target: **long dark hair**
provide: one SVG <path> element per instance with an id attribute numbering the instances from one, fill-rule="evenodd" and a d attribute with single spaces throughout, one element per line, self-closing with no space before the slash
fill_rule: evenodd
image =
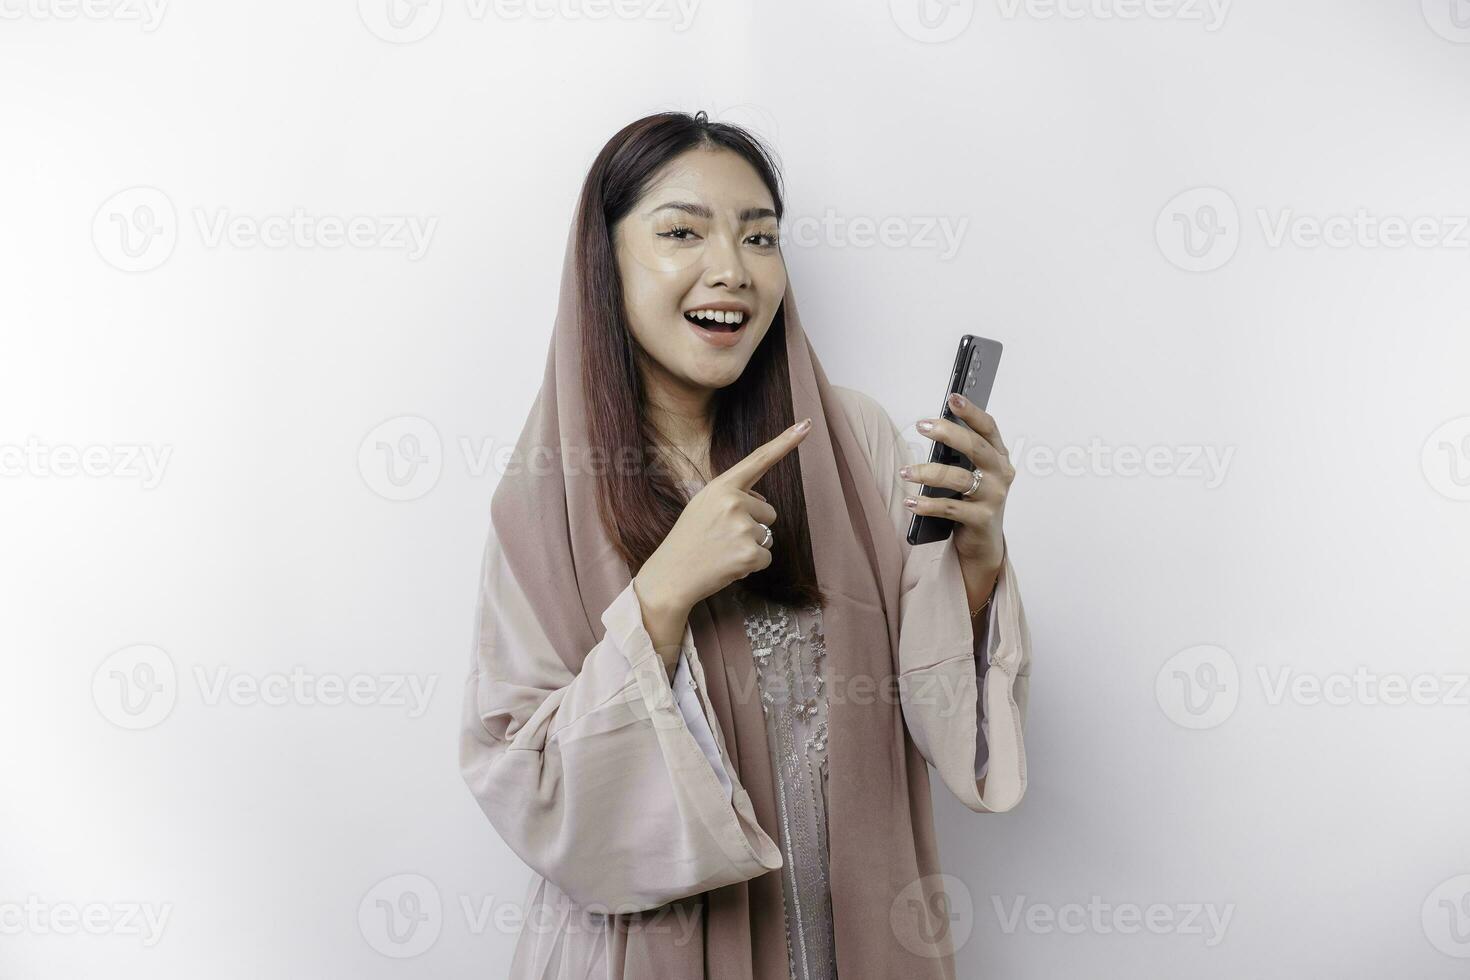
<path id="1" fill-rule="evenodd" d="M 628 326 L 612 234 L 613 227 L 633 208 L 659 170 L 671 159 L 693 148 L 728 149 L 752 164 L 771 194 L 778 223 L 784 210 L 779 174 L 770 154 L 757 139 L 738 126 L 709 122 L 705 115 L 668 112 L 646 116 L 624 127 L 603 146 L 585 179 L 578 204 L 575 251 L 581 289 L 578 299 L 584 345 L 584 387 L 593 457 L 605 460 L 627 460 L 627 447 L 635 447 L 638 466 L 601 466 L 598 488 L 599 517 L 634 574 L 665 539 L 687 502 L 670 473 L 656 462 L 654 447 L 665 444 L 647 416 L 645 392 L 635 362 L 635 340 Z M 710 462 L 717 475 L 794 423 L 786 346 L 784 309 L 780 309 L 739 379 L 714 394 Z M 799 606 L 823 602 L 812 555 L 798 453 L 794 450 L 768 471 L 754 487 L 778 512 L 771 564 L 739 581 L 744 590 L 778 601 Z"/>

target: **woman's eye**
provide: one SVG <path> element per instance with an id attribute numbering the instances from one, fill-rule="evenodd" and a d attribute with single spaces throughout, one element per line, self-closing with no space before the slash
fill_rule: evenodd
<path id="1" fill-rule="evenodd" d="M 681 241 L 688 240 L 688 237 L 694 235 L 693 229 L 685 226 L 676 226 L 669 231 L 658 233 L 659 237 L 670 238 Z"/>
<path id="2" fill-rule="evenodd" d="M 779 245 L 779 241 L 775 235 L 770 233 L 759 233 L 750 237 L 755 243 L 764 247 L 771 247 Z"/>

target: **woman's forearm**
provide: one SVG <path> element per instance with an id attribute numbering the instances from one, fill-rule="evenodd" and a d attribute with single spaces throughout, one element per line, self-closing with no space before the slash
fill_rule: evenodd
<path id="1" fill-rule="evenodd" d="M 980 608 L 992 595 L 1001 569 L 998 564 L 993 568 L 982 569 L 961 561 L 961 567 L 968 600 L 968 611 L 972 613 Z"/>
<path id="2" fill-rule="evenodd" d="M 679 602 L 666 597 L 656 585 L 644 581 L 641 577 L 634 577 L 634 588 L 639 598 L 645 628 L 671 679 L 676 671 L 690 610 Z"/>

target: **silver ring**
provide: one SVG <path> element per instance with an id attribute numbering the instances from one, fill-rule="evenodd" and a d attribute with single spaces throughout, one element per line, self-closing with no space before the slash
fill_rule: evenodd
<path id="1" fill-rule="evenodd" d="M 972 482 L 969 488 L 961 494 L 962 497 L 970 499 L 974 493 L 980 486 L 983 474 L 982 469 L 976 468 L 972 470 Z"/>
<path id="2" fill-rule="evenodd" d="M 765 530 L 765 535 L 763 539 L 760 543 L 760 547 L 769 548 L 774 538 L 774 533 L 770 527 L 760 522 L 757 522 L 758 526 Z"/>

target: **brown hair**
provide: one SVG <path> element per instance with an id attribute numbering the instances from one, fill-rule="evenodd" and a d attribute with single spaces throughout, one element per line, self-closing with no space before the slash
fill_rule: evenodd
<path id="1" fill-rule="evenodd" d="M 575 254 L 581 291 L 578 300 L 585 349 L 583 377 L 592 454 L 600 459 L 625 459 L 627 447 L 636 447 L 638 461 L 655 460 L 654 447 L 663 443 L 646 415 L 645 393 L 636 367 L 634 339 L 628 325 L 611 230 L 632 209 L 658 171 L 673 158 L 693 147 L 734 151 L 753 166 L 771 194 L 778 222 L 784 210 L 779 175 L 770 153 L 752 136 L 738 126 L 708 122 L 705 115 L 668 112 L 647 116 L 624 127 L 600 150 L 583 184 L 577 211 Z M 714 393 L 710 459 L 714 474 L 721 472 L 794 423 L 782 307 L 738 380 Z M 598 486 L 599 514 L 608 534 L 634 574 L 664 540 L 685 506 L 686 497 L 660 465 L 602 466 Z M 790 452 L 754 485 L 780 515 L 770 565 L 739 580 L 745 590 L 781 602 L 800 606 L 821 601 L 810 541 L 798 452 Z"/>

